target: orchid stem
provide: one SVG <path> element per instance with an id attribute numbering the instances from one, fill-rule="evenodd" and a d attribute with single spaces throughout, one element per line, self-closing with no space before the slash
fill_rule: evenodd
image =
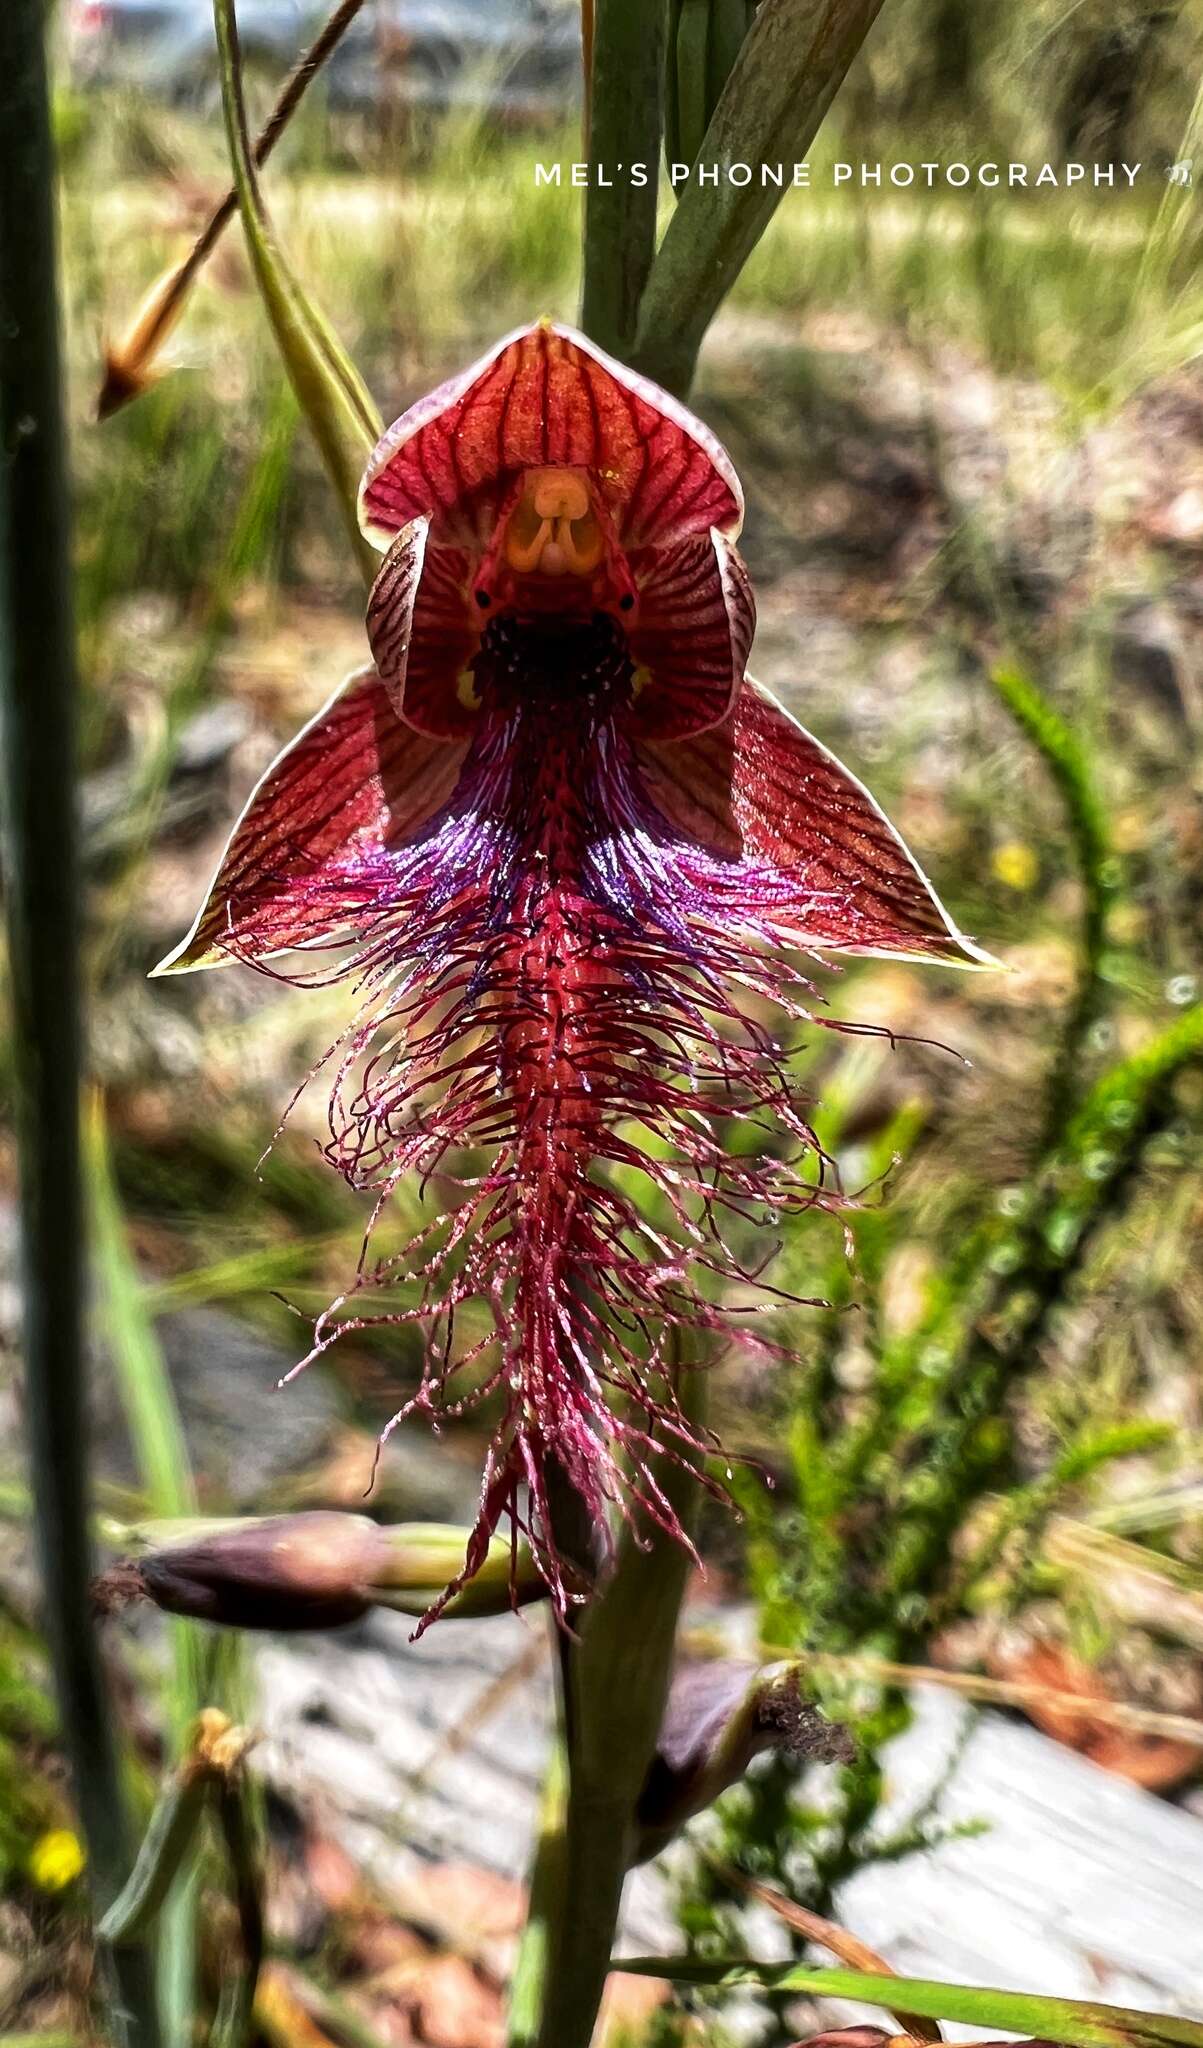
<path id="1" fill-rule="evenodd" d="M 545 1776 L 540 1807 L 539 1830 L 531 1874 L 528 1911 L 511 1980 L 506 2048 L 533 2048 L 538 2036 L 540 2014 L 547 1996 L 551 1940 L 557 1898 L 563 1894 L 567 1810 L 568 1760 L 564 1736 L 557 1730 Z"/>
<path id="2" fill-rule="evenodd" d="M 628 353 L 635 337 L 642 297 L 654 256 L 663 108 L 663 77 L 666 0 L 597 0 L 592 20 L 592 62 L 587 94 L 590 176 L 585 202 L 582 326 L 602 347 L 619 356 Z M 629 174 L 634 164 L 646 165 L 646 184 L 633 184 Z"/>
<path id="3" fill-rule="evenodd" d="M 65 1739 L 87 1842 L 95 1897 L 102 1910 L 118 1892 L 128 1863 L 130 1842 L 111 1725 L 90 1613 L 89 1470 L 83 1354 L 84 1266 L 79 1114 L 81 1053 L 78 929 L 79 875 L 75 797 L 76 685 L 56 279 L 55 167 L 49 117 L 42 0 L 7 0 L 0 14 L 0 690 L 6 893 L 16 1125 L 21 1177 L 26 1398 L 43 1603 Z M 153 1980 L 146 1951 L 135 1949 L 116 1962 L 108 2028 L 128 2048 L 152 2048 L 157 2039 Z"/>
<path id="4" fill-rule="evenodd" d="M 302 52 L 290 70 L 267 120 L 255 139 L 252 154 L 255 167 L 263 168 L 313 80 L 331 56 L 364 4 L 364 0 L 340 0 L 313 40 Z M 232 185 L 213 211 L 190 255 L 190 262 L 199 265 L 212 250 L 225 227 L 239 209 L 237 189 Z"/>
<path id="5" fill-rule="evenodd" d="M 561 1840 L 545 1841 L 544 1879 L 550 1866 L 559 1882 L 536 1883 L 532 1906 L 546 1948 L 538 2032 L 516 2035 L 511 2048 L 589 2048 L 609 1968 L 625 1879 L 637 1846 L 636 1811 L 661 1727 L 673 1661 L 678 1619 L 690 1561 L 681 1540 L 641 1520 L 623 1531 L 613 1574 L 591 1603 L 565 1662 L 565 1721 L 570 1730 L 568 1799 Z M 686 1532 L 695 1520 L 699 1488 L 693 1465 L 659 1460 L 654 1477 Z M 681 1372 L 680 1406 L 695 1435 L 703 1431 L 707 1378 L 704 1369 Z"/>
<path id="6" fill-rule="evenodd" d="M 591 104 L 593 73 L 594 18 L 594 0 L 581 0 L 582 104 L 582 143 L 584 154 L 588 155 L 591 131 Z"/>

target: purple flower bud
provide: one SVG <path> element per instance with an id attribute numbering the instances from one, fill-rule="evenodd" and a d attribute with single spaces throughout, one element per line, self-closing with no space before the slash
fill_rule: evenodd
<path id="1" fill-rule="evenodd" d="M 871 2024 L 861 2024 L 842 2028 L 832 2029 L 817 2033 L 793 2044 L 791 2048 L 890 2048 L 890 2044 L 896 2041 L 909 2042 L 910 2036 L 893 2034 L 887 2029 Z"/>
<path id="2" fill-rule="evenodd" d="M 658 1853 L 686 1822 L 744 1776 L 755 1755 L 774 1748 L 801 1759 L 829 1763 L 851 1761 L 855 1750 L 847 1729 L 827 1721 L 819 1708 L 802 1697 L 798 1665 L 762 1667 L 726 1659 L 682 1664 L 672 1681 L 658 1743 L 637 1810 L 641 1833 L 635 1861 L 643 1861 Z"/>
<path id="3" fill-rule="evenodd" d="M 330 1511 L 312 1511 L 269 1518 L 160 1525 L 145 1532 L 153 1545 L 138 1556 L 117 1561 L 93 1586 L 97 1609 L 109 1612 L 145 1597 L 166 1611 L 235 1627 L 285 1630 L 334 1628 L 358 1619 L 376 1605 L 421 1617 L 440 1599 L 445 1583 L 471 1561 L 470 1581 L 445 1606 L 450 1615 L 479 1615 L 499 1612 L 546 1596 L 546 1586 L 524 1544 L 514 1549 L 500 1539 L 472 1549 L 472 1533 L 457 1526 L 437 1524 L 380 1525 L 365 1517 Z"/>
<path id="4" fill-rule="evenodd" d="M 362 1617 L 372 1605 L 371 1582 L 387 1560 L 388 1532 L 366 1517 L 318 1511 L 230 1525 L 191 1541 L 152 1551 L 135 1564 L 143 1591 L 155 1604 L 169 1612 L 245 1628 L 318 1629 L 341 1626 Z"/>

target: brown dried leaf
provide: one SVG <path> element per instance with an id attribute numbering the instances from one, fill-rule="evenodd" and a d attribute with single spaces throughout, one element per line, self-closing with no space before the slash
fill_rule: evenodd
<path id="1" fill-rule="evenodd" d="M 1113 1697 L 1100 1675 L 1080 1662 L 1061 1646 L 1051 1643 L 1033 1643 L 1014 1656 L 990 1660 L 999 1675 L 1033 1686 L 1033 1696 L 1023 1707 L 1029 1718 L 1048 1735 L 1110 1771 L 1150 1790 L 1165 1790 L 1182 1782 L 1198 1769 L 1199 1747 L 1145 1732 L 1118 1728 L 1090 1712 L 1090 1702 L 1113 1704 Z M 1074 1695 L 1083 1700 L 1081 1709 L 1040 1698 L 1038 1689 Z"/>

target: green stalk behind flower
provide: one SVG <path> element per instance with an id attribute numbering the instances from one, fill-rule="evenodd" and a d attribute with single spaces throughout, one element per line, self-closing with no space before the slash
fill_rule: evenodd
<path id="1" fill-rule="evenodd" d="M 336 336 L 287 263 L 269 220 L 257 176 L 247 124 L 234 0 L 214 0 L 214 16 L 219 54 L 222 96 L 232 173 L 253 271 L 285 368 L 327 468 L 364 580 L 369 586 L 379 565 L 374 551 L 361 535 L 356 508 L 359 480 L 365 458 L 380 435 L 381 422 L 364 384 Z"/>

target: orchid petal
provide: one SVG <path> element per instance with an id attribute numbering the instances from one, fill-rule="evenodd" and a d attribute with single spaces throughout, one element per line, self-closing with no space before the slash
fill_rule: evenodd
<path id="1" fill-rule="evenodd" d="M 153 972 L 179 973 L 240 959 L 257 963 L 287 949 L 329 942 L 370 918 L 379 885 L 375 872 L 381 854 L 412 839 L 447 804 L 458 778 L 465 747 L 436 742 L 398 721 L 385 688 L 374 669 L 354 673 L 264 773 L 237 824 L 191 932 Z"/>
<path id="2" fill-rule="evenodd" d="M 383 436 L 369 462 L 358 499 L 362 530 L 383 551 L 398 531 L 420 516 L 430 517 L 432 539 L 481 551 L 493 534 L 508 481 L 520 470 L 550 466 L 589 469 L 607 501 L 619 540 L 626 547 L 664 545 L 717 528 L 733 539 L 742 521 L 743 496 L 734 470 L 718 439 L 677 400 L 611 358 L 574 329 L 543 321 L 510 334 L 471 367 L 410 408 Z"/>
<path id="3" fill-rule="evenodd" d="M 704 731 L 725 719 L 742 683 L 755 625 L 755 605 L 747 572 L 738 553 L 716 529 L 707 537 L 694 537 L 666 549 L 649 550 L 633 564 L 641 590 L 638 623 L 630 635 L 631 654 L 642 684 L 631 718 L 631 730 L 652 740 L 675 740 Z"/>
<path id="4" fill-rule="evenodd" d="M 720 882 L 728 907 L 739 903 L 747 920 L 778 932 L 789 942 L 822 951 L 875 955 L 938 957 L 961 965 L 994 966 L 994 959 L 957 930 L 913 855 L 863 784 L 761 687 L 748 681 L 728 722 L 699 737 L 674 744 L 642 740 L 636 749 L 645 791 L 672 829 L 726 863 Z"/>
<path id="5" fill-rule="evenodd" d="M 430 521 L 421 517 L 403 529 L 389 548 L 370 594 L 366 618 L 367 634 L 378 672 L 397 713 L 418 730 L 437 738 L 456 738 L 471 730 L 472 712 L 458 686 L 480 644 L 469 610 L 470 564 L 462 549 L 428 544 Z"/>

